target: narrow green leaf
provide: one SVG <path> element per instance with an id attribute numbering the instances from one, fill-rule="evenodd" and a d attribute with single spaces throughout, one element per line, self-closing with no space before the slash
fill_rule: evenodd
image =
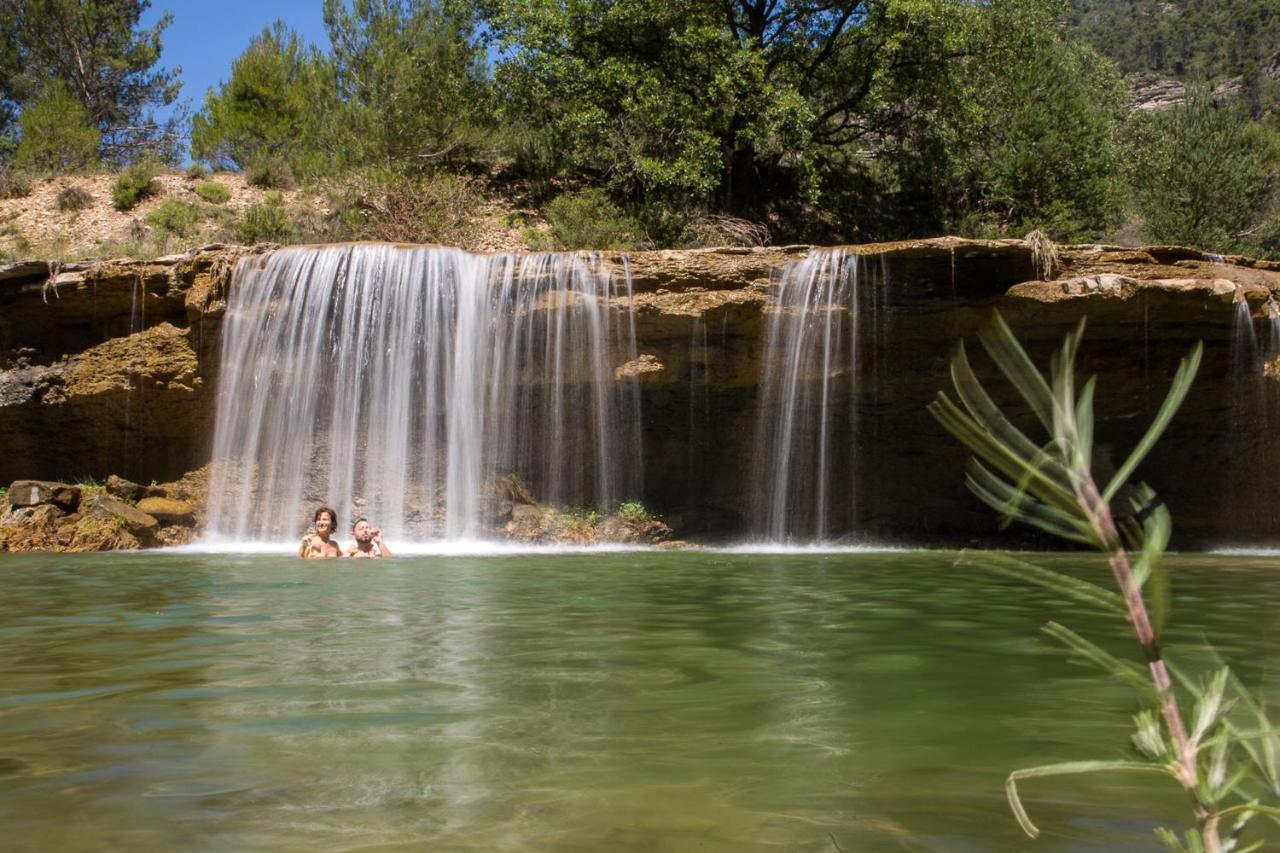
<path id="1" fill-rule="evenodd" d="M 1067 512 L 1080 512 L 1073 496 L 1066 488 L 1050 479 L 1040 470 L 986 433 L 973 418 L 957 406 L 941 391 L 927 408 L 939 423 L 972 451 L 979 458 L 1011 481 L 1019 481 L 1026 473 L 1031 475 L 1028 489 L 1045 503 L 1053 505 Z"/>
<path id="2" fill-rule="evenodd" d="M 1169 850 L 1175 853 L 1187 853 L 1187 849 L 1183 844 L 1175 832 L 1163 827 L 1159 827 L 1154 830 L 1157 837 L 1165 846 Z"/>
<path id="3" fill-rule="evenodd" d="M 955 565 L 978 569 L 1032 584 L 1123 617 L 1127 612 L 1121 596 L 1100 586 L 1020 560 L 1008 555 L 987 553 L 980 556 L 960 556 Z"/>
<path id="4" fill-rule="evenodd" d="M 1006 794 L 1015 816 L 1023 830 L 1032 838 L 1038 837 L 1039 831 L 1031 821 L 1022 804 L 1017 792 L 1017 782 L 1021 780 L 1054 776 L 1087 774 L 1100 772 L 1151 773 L 1176 776 L 1168 765 L 1137 762 L 1115 761 L 1077 761 L 1022 769 L 1012 772 L 1006 780 Z"/>
<path id="5" fill-rule="evenodd" d="M 1154 689 L 1143 668 L 1135 662 L 1118 659 L 1098 646 L 1056 622 L 1049 622 L 1041 630 L 1063 643 L 1080 657 L 1106 671 L 1133 687 L 1146 697 L 1151 698 Z"/>
<path id="6" fill-rule="evenodd" d="M 1098 541 L 1095 532 L 1086 519 L 1078 514 L 1069 514 L 1056 507 L 1048 505 L 1036 499 L 1023 490 L 1013 487 L 993 473 L 975 458 L 970 464 L 966 481 L 971 489 L 1001 514 L 1004 526 L 1014 517 L 1064 538 L 1094 546 Z"/>
<path id="7" fill-rule="evenodd" d="M 996 310 L 992 322 L 982 327 L 978 333 L 979 339 L 995 363 L 1023 397 L 1041 422 L 1047 432 L 1053 433 L 1053 399 L 1048 385 L 1010 329 L 1000 313 Z"/>
<path id="8" fill-rule="evenodd" d="M 960 401 L 979 424 L 1014 452 L 1026 458 L 1032 457 L 1039 449 L 1037 445 L 1007 419 L 985 390 L 973 371 L 967 356 L 967 351 L 962 340 L 951 362 L 951 372 L 953 384 Z"/>
<path id="9" fill-rule="evenodd" d="M 1196 703 L 1195 715 L 1196 721 L 1191 738 L 1193 744 L 1197 744 L 1214 724 L 1218 721 L 1220 714 L 1224 711 L 1223 700 L 1230 671 L 1225 667 L 1218 670 L 1211 678 Z"/>
<path id="10" fill-rule="evenodd" d="M 1220 818 L 1224 818 L 1239 814 L 1257 814 L 1275 817 L 1280 817 L 1280 807 L 1261 805 L 1255 802 L 1240 804 L 1226 808 L 1218 813 Z"/>
<path id="11" fill-rule="evenodd" d="M 1155 418 L 1145 434 L 1116 473 L 1103 493 L 1103 499 L 1109 502 L 1151 449 L 1165 429 L 1185 398 L 1198 369 L 1203 351 L 1203 342 L 1198 342 L 1189 355 L 1181 360 L 1169 392 Z"/>
<path id="12" fill-rule="evenodd" d="M 1079 469 L 1087 470 L 1091 468 L 1094 436 L 1094 418 L 1093 407 L 1096 379 L 1091 377 L 1086 383 L 1077 402 L 1075 415 L 1076 437 L 1075 447 L 1076 463 Z"/>

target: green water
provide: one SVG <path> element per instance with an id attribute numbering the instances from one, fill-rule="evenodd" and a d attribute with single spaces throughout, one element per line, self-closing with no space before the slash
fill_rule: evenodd
<path id="1" fill-rule="evenodd" d="M 1045 834 L 1035 843 L 1021 836 L 1003 800 L 1003 776 L 1016 767 L 1064 760 L 1124 757 L 1133 703 L 1130 693 L 1065 660 L 1037 628 L 1055 617 L 1124 654 L 1132 651 L 1122 626 L 1016 583 L 953 568 L 949 554 L 748 555 L 633 553 L 404 559 L 373 563 L 316 564 L 275 557 L 210 555 L 0 556 L 0 834 L 6 849 L 354 849 L 590 851 L 1157 850 L 1150 826 L 1183 818 L 1183 797 L 1168 781 L 1094 778 L 1026 783 L 1027 806 Z M 1280 559 L 1185 557 L 1172 560 L 1175 590 L 1172 645 L 1207 634 L 1244 677 L 1280 700 Z M 1084 557 L 1054 560 L 1089 574 Z"/>

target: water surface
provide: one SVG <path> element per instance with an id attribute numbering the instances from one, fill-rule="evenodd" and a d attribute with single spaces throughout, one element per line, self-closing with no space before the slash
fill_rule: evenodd
<path id="1" fill-rule="evenodd" d="M 1096 778 L 1026 783 L 1027 806 L 1045 834 L 1035 843 L 1022 836 L 1003 801 L 1003 777 L 1017 767 L 1066 760 L 1125 757 L 1134 698 L 1124 689 L 1066 660 L 1037 628 L 1053 617 L 1122 654 L 1133 652 L 1122 625 L 1031 587 L 953 566 L 954 553 L 785 554 L 635 553 L 403 558 L 379 563 L 305 563 L 289 558 L 219 554 L 4 555 L 0 564 L 0 833 L 8 849 L 194 848 L 514 850 L 561 851 L 1159 850 L 1150 826 L 1182 820 L 1185 800 L 1171 782 Z M 1172 647 L 1208 636 L 1246 679 L 1280 700 L 1280 641 L 1273 624 L 1280 607 L 1280 558 L 1175 557 Z M 1085 575 L 1100 570 L 1086 557 L 1050 558 Z"/>

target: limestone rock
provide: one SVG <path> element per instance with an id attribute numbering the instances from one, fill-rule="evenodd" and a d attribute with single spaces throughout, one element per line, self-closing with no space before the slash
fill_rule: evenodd
<path id="1" fill-rule="evenodd" d="M 190 523 L 194 516 L 195 508 L 191 505 L 183 501 L 164 497 L 145 497 L 138 501 L 137 509 L 153 517 L 162 524 L 169 525 Z"/>
<path id="2" fill-rule="evenodd" d="M 658 544 L 670 538 L 672 534 L 671 528 L 657 518 L 628 518 L 616 514 L 603 520 L 595 529 L 597 541 L 624 544 Z"/>
<path id="3" fill-rule="evenodd" d="M 12 507 L 30 507 L 45 504 L 52 504 L 67 512 L 72 512 L 80 505 L 81 491 L 79 487 L 62 483 L 32 480 L 17 480 L 9 486 L 9 502 Z"/>
<path id="4" fill-rule="evenodd" d="M 85 517 L 116 523 L 135 537 L 149 538 L 160 525 L 155 517 L 131 505 L 104 494 L 95 496 L 85 501 L 82 507 L 82 513 Z"/>

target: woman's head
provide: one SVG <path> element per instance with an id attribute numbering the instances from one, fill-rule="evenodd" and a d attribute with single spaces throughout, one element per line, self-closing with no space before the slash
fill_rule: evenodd
<path id="1" fill-rule="evenodd" d="M 313 521 L 318 532 L 331 532 L 337 527 L 337 516 L 335 511 L 331 508 L 327 506 L 321 506 L 314 512 Z"/>

